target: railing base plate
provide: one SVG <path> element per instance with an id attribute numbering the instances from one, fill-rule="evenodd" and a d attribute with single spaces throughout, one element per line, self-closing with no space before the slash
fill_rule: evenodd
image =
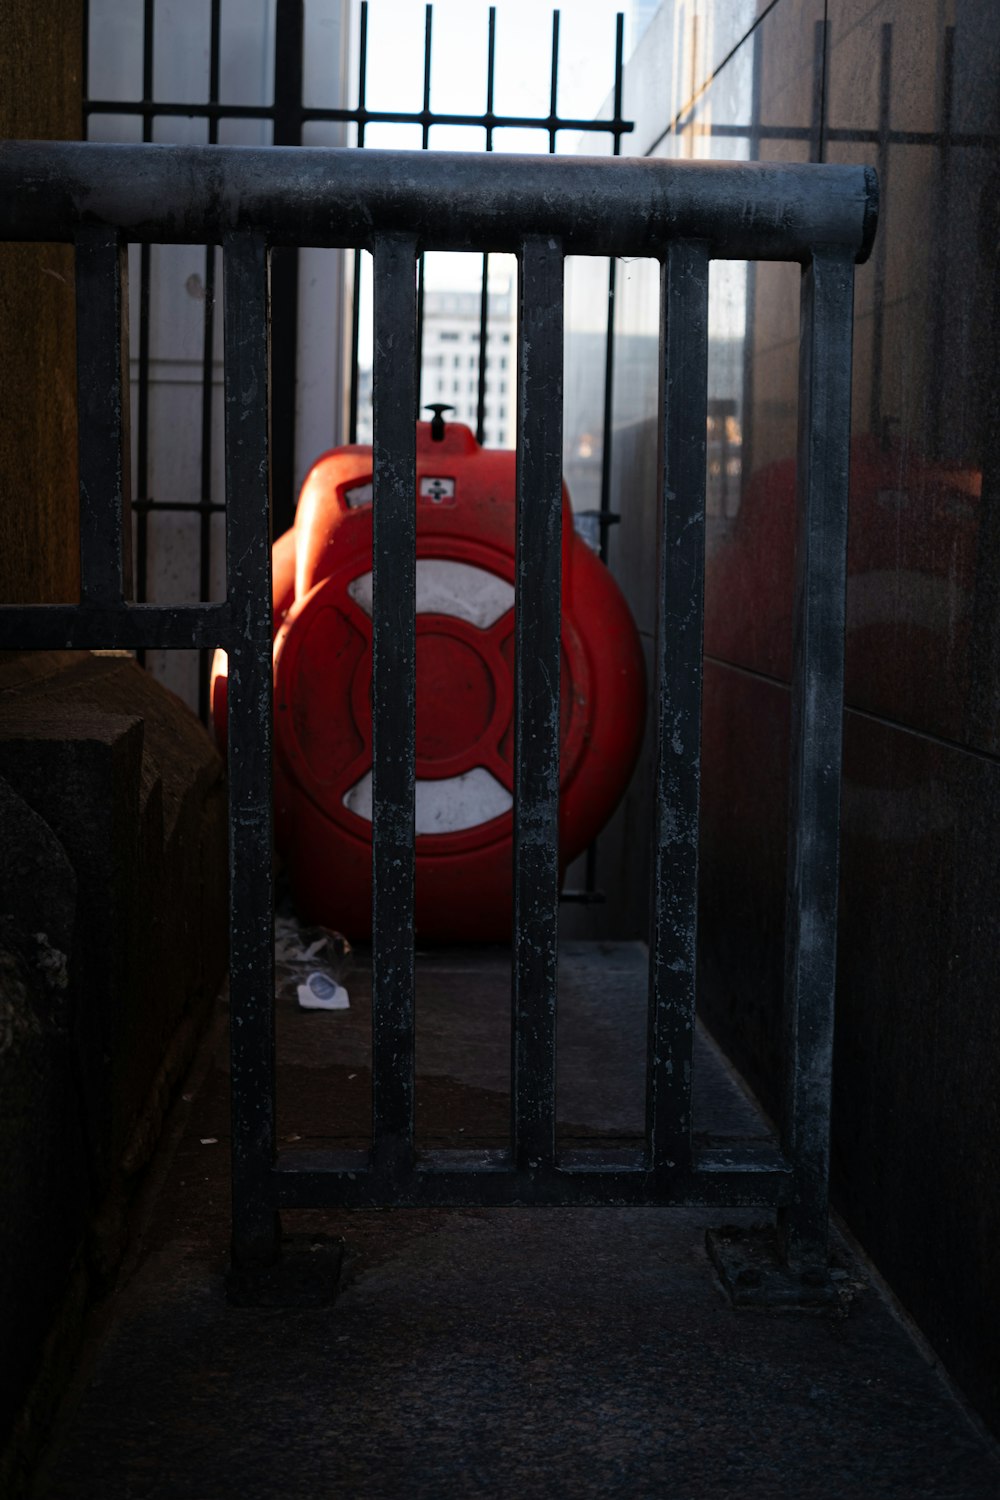
<path id="1" fill-rule="evenodd" d="M 781 1261 L 774 1225 L 760 1225 L 749 1227 L 726 1226 L 706 1231 L 706 1248 L 724 1289 L 734 1308 L 774 1312 L 801 1312 L 838 1317 L 846 1316 L 855 1297 L 861 1289 L 861 1283 L 851 1278 L 846 1269 L 834 1264 L 824 1266 L 792 1267 Z"/>

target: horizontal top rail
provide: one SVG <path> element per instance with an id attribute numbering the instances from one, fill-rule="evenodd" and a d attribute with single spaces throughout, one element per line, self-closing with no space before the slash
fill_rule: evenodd
<path id="1" fill-rule="evenodd" d="M 864 261 L 874 238 L 878 206 L 877 175 L 865 166 L 558 157 L 297 147 L 179 146 L 33 142 L 0 142 L 0 240 L 71 241 L 80 225 L 114 225 L 131 241 L 155 243 L 209 243 L 251 228 L 272 244 L 369 247 L 378 233 L 415 234 L 420 249 L 517 250 L 525 236 L 558 235 L 565 253 L 660 256 L 676 238 L 702 240 L 713 258 L 806 261 L 817 247 L 838 248 Z"/>

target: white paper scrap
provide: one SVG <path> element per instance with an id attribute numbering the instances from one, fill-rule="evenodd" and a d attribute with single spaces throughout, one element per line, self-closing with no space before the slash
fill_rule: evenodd
<path id="1" fill-rule="evenodd" d="M 345 988 L 325 974 L 317 971 L 309 975 L 304 983 L 297 986 L 298 1007 L 310 1010 L 344 1010 L 350 1007 L 349 997 Z"/>

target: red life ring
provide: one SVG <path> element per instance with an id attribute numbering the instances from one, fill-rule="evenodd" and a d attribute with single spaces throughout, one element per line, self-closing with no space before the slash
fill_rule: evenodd
<path id="1" fill-rule="evenodd" d="M 430 424 L 419 423 L 417 443 L 416 647 L 416 924 L 420 941 L 504 940 L 510 935 L 512 878 L 514 578 L 514 453 L 480 449 L 468 428 L 453 423 L 433 442 Z M 371 931 L 371 448 L 356 445 L 332 450 L 315 463 L 303 486 L 294 528 L 276 543 L 273 557 L 276 833 L 303 915 L 364 939 Z M 614 809 L 631 774 L 642 733 L 645 701 L 644 660 L 634 623 L 612 576 L 575 532 L 564 490 L 560 800 L 560 863 L 562 869 L 586 847 Z M 213 681 L 213 714 L 220 727 L 225 684 L 220 664 Z"/>

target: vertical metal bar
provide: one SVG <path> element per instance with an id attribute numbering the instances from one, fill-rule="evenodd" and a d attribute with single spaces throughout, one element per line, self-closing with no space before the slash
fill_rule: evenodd
<path id="1" fill-rule="evenodd" d="M 740 413 L 741 431 L 741 489 L 748 476 L 754 472 L 756 331 L 756 300 L 758 261 L 751 260 L 746 263 L 745 311 L 742 356 L 742 397 Z M 749 119 L 748 156 L 751 161 L 760 160 L 761 146 L 763 57 L 762 27 L 758 26 L 752 36 L 752 75 Z"/>
<path id="2" fill-rule="evenodd" d="M 624 122 L 622 118 L 624 67 L 624 13 L 618 12 L 616 19 L 615 69 L 614 78 L 614 101 L 612 127 L 613 139 L 613 156 L 620 156 L 621 140 Z"/>
<path id="3" fill-rule="evenodd" d="M 555 1152 L 555 1047 L 557 964 L 562 495 L 563 337 L 563 246 L 546 238 L 530 238 L 523 243 L 519 263 L 518 396 L 515 646 L 514 955 L 512 993 L 512 1143 L 515 1164 L 520 1171 L 552 1165 Z"/>
<path id="4" fill-rule="evenodd" d="M 137 557 L 136 599 L 140 602 L 146 602 L 148 594 L 149 515 L 147 505 L 151 498 L 149 492 L 149 429 L 151 246 L 144 243 L 140 248 L 138 370 L 137 393 L 137 460 L 136 473 L 138 497 L 143 503 L 137 511 L 136 547 Z M 137 652 L 137 659 L 143 664 L 145 652 Z"/>
<path id="5" fill-rule="evenodd" d="M 275 528 L 280 534 L 292 526 L 295 510 L 295 450 L 297 387 L 299 254 L 298 247 L 279 247 L 272 253 L 271 276 L 273 393 L 272 402 L 272 466 Z M 274 114 L 273 140 L 275 145 L 300 145 L 302 136 L 302 107 L 304 18 L 303 0 L 277 0 L 275 25 Z"/>
<path id="6" fill-rule="evenodd" d="M 348 442 L 353 443 L 357 442 L 359 381 L 360 301 L 362 254 L 361 249 L 355 249 L 353 257 L 353 290 L 350 371 Z M 357 148 L 363 148 L 367 116 L 366 109 L 367 29 L 368 20 L 367 0 L 362 0 L 360 14 L 358 95 L 357 116 Z"/>
<path id="7" fill-rule="evenodd" d="M 205 302 L 203 336 L 202 376 L 200 489 L 201 521 L 199 561 L 200 565 L 200 599 L 207 600 L 210 592 L 211 562 L 211 530 L 213 430 L 214 320 L 215 286 L 216 275 L 215 246 L 205 246 Z"/>
<path id="8" fill-rule="evenodd" d="M 488 325 L 489 295 L 489 256 L 485 253 L 482 258 L 482 285 L 480 303 L 476 432 L 476 440 L 481 445 L 485 444 L 486 430 L 487 362 L 489 329 Z"/>
<path id="9" fill-rule="evenodd" d="M 355 249 L 353 256 L 351 354 L 348 435 L 348 443 L 356 443 L 358 435 L 359 369 L 360 317 L 362 254 L 361 249 Z"/>
<path id="10" fill-rule="evenodd" d="M 263 238 L 250 234 L 228 237 L 224 247 L 224 292 L 227 594 L 230 614 L 228 717 L 229 795 L 231 1072 L 233 1221 L 233 1263 L 243 1267 L 271 1264 L 278 1253 L 279 1225 L 268 1178 L 275 1154 L 274 1002 L 271 755 L 272 720 L 270 489 L 268 410 L 270 380 L 268 258 Z"/>
<path id="11" fill-rule="evenodd" d="M 829 30 L 829 21 L 817 20 L 814 25 L 813 72 L 813 92 L 811 112 L 809 143 L 809 161 L 816 163 L 824 159 L 825 93 L 826 62 Z"/>
<path id="12" fill-rule="evenodd" d="M 81 84 L 81 120 L 80 139 L 84 140 L 88 139 L 90 84 L 89 66 L 90 56 L 90 0 L 83 0 L 82 9 L 82 35 Z"/>
<path id="13" fill-rule="evenodd" d="M 274 97 L 274 144 L 301 144 L 304 25 L 304 0 L 277 0 L 275 26 Z"/>
<path id="14" fill-rule="evenodd" d="M 883 233 L 876 237 L 872 257 L 872 336 L 871 379 L 868 420 L 870 433 L 878 440 L 884 440 L 882 400 L 884 364 L 884 341 L 887 270 L 887 236 Z M 877 167 L 880 197 L 883 202 L 891 202 L 890 172 L 893 156 L 890 135 L 891 124 L 893 25 L 889 21 L 881 26 Z"/>
<path id="15" fill-rule="evenodd" d="M 429 2 L 425 7 L 425 24 L 422 123 L 421 149 L 429 150 L 429 132 L 431 116 L 430 103 L 432 59 L 432 42 L 433 8 Z M 417 264 L 417 342 L 416 357 L 417 379 L 417 395 L 416 410 L 420 410 L 422 398 L 425 283 L 425 258 L 421 251 Z"/>
<path id="16" fill-rule="evenodd" d="M 608 288 L 603 400 L 603 421 L 600 508 L 601 523 L 600 530 L 600 559 L 606 563 L 608 559 L 608 517 L 610 513 L 614 379 L 614 351 L 615 343 L 614 314 L 617 283 L 617 261 L 613 258 L 608 261 Z"/>
<path id="17" fill-rule="evenodd" d="M 360 148 L 364 146 L 364 136 L 367 117 L 366 106 L 368 6 L 368 0 L 361 0 L 360 15 L 358 88 L 357 120 L 358 128 L 356 145 Z"/>
<path id="18" fill-rule="evenodd" d="M 429 148 L 430 108 L 432 49 L 433 6 L 428 2 L 425 6 L 425 23 L 422 106 L 421 121 L 422 134 L 421 148 L 425 150 Z"/>
<path id="19" fill-rule="evenodd" d="M 790 1264 L 824 1263 L 827 1252 L 830 1098 L 835 993 L 851 378 L 854 267 L 851 256 L 818 251 L 803 272 L 800 338 L 796 543 L 784 997 L 786 1059 L 783 1144 L 795 1171 L 795 1201 L 779 1215 L 783 1252 Z"/>
<path id="20" fill-rule="evenodd" d="M 496 20 L 496 6 L 491 4 L 488 15 L 488 55 L 486 115 L 485 119 L 486 131 L 486 151 L 492 153 L 493 145 L 495 87 Z"/>
<path id="21" fill-rule="evenodd" d="M 211 526 L 213 435 L 214 321 L 216 270 L 215 245 L 207 245 L 205 249 L 205 287 L 202 369 L 200 511 L 199 534 L 199 598 L 207 601 L 211 592 L 212 530 Z M 221 13 L 221 0 L 212 0 L 210 18 L 210 58 L 209 103 L 217 104 L 219 93 Z M 198 714 L 207 724 L 209 713 L 210 656 L 208 651 L 200 651 L 198 666 Z M 208 121 L 208 144 L 218 142 L 218 116 L 211 114 Z"/>
<path id="22" fill-rule="evenodd" d="M 605 564 L 608 559 L 608 517 L 610 513 L 611 475 L 613 440 L 614 357 L 615 343 L 614 316 L 617 284 L 617 260 L 611 257 L 609 267 L 603 405 L 603 423 L 600 510 L 601 517 L 600 536 L 600 557 Z M 615 71 L 614 78 L 614 118 L 616 123 L 621 117 L 623 86 L 624 15 L 619 13 L 616 19 Z M 616 130 L 613 136 L 613 156 L 620 156 L 621 134 Z M 592 887 L 588 876 L 588 891 Z M 588 850 L 588 871 L 590 862 Z"/>
<path id="23" fill-rule="evenodd" d="M 151 283 L 151 245 L 143 243 L 140 248 L 138 370 L 137 409 L 137 497 L 143 502 L 137 511 L 136 544 L 137 558 L 136 597 L 139 602 L 146 602 L 148 594 L 149 514 L 147 505 L 151 498 L 149 489 L 150 317 Z M 144 0 L 143 27 L 142 140 L 147 143 L 153 140 L 154 46 L 154 0 Z M 140 649 L 136 656 L 140 664 L 145 664 L 146 652 Z"/>
<path id="24" fill-rule="evenodd" d="M 89 603 L 118 604 L 132 595 L 131 466 L 129 402 L 127 250 L 118 230 L 96 225 L 79 229 L 76 238 L 76 305 L 81 580 L 81 598 Z"/>
<path id="25" fill-rule="evenodd" d="M 953 135 L 955 111 L 955 26 L 945 26 L 941 59 L 940 138 L 935 193 L 934 221 L 943 226 L 953 223 L 951 211 L 952 197 L 956 184 L 952 168 Z M 951 313 L 946 296 L 932 298 L 930 311 L 932 320 L 931 341 L 931 368 L 943 373 L 946 368 L 946 347 L 951 325 Z M 933 382 L 933 448 L 935 452 L 947 451 L 950 434 L 945 430 L 953 387 L 945 377 Z M 938 285 L 944 286 L 948 275 L 950 245 L 948 235 L 943 233 L 936 236 L 933 254 L 934 269 L 931 273 Z M 974 631 L 974 638 L 988 639 Z M 883 433 L 883 447 L 887 435 Z"/>
<path id="26" fill-rule="evenodd" d="M 482 284 L 480 304 L 480 314 L 476 438 L 480 445 L 485 444 L 486 421 L 488 320 L 489 300 L 489 253 L 484 253 L 482 259 Z M 486 130 L 486 152 L 491 153 L 493 149 L 493 123 L 495 70 L 496 8 L 492 5 L 489 10 L 488 27 L 488 58 L 485 126 Z"/>
<path id="27" fill-rule="evenodd" d="M 142 89 L 143 141 L 152 141 L 152 131 L 154 84 L 154 50 L 155 0 L 144 0 L 143 11 L 143 84 Z"/>
<path id="28" fill-rule="evenodd" d="M 599 539 L 599 554 L 602 562 L 607 564 L 609 555 L 608 536 L 609 529 L 613 432 L 614 356 L 614 301 L 616 289 L 617 260 L 611 258 L 608 263 L 609 276 L 604 379 Z M 585 859 L 584 894 L 587 899 L 593 898 L 597 891 L 597 839 L 587 847 Z M 616 150 L 619 144 L 617 136 L 615 142 Z"/>
<path id="29" fill-rule="evenodd" d="M 416 348 L 417 393 L 416 410 L 420 410 L 422 398 L 424 316 L 425 292 L 425 263 L 423 253 L 417 257 L 416 271 L 417 275 L 416 334 L 417 343 Z"/>
<path id="30" fill-rule="evenodd" d="M 372 622 L 373 896 L 373 1163 L 389 1180 L 406 1172 L 412 1164 L 414 1097 L 414 821 L 415 743 L 416 340 L 415 237 L 377 236 L 374 247 L 373 607 Z"/>
<path id="31" fill-rule="evenodd" d="M 615 343 L 614 314 L 617 283 L 617 260 L 611 257 L 608 262 L 608 283 L 603 402 L 599 542 L 599 556 L 606 565 L 609 557 L 608 535 L 610 526 L 613 441 L 614 363 Z M 613 122 L 616 128 L 621 116 L 623 85 L 624 14 L 618 13 L 616 20 Z M 587 847 L 585 859 L 584 894 L 588 901 L 596 896 L 598 844 L 596 839 Z M 621 133 L 618 128 L 613 129 L 613 156 L 621 155 Z"/>
<path id="32" fill-rule="evenodd" d="M 660 499 L 658 581 L 656 757 L 647 1065 L 647 1128 L 650 1165 L 655 1169 L 688 1170 L 691 1150 L 691 1064 L 694 1024 L 701 724 L 708 319 L 708 257 L 703 245 L 682 242 L 671 245 L 661 270 L 660 402 L 658 458 Z"/>
<path id="33" fill-rule="evenodd" d="M 558 90 L 560 14 L 558 10 L 552 12 L 552 29 L 550 87 L 550 99 L 548 129 L 549 137 L 549 154 L 554 154 L 556 149 L 556 129 L 555 122 L 558 117 L 558 107 L 557 102 Z"/>

